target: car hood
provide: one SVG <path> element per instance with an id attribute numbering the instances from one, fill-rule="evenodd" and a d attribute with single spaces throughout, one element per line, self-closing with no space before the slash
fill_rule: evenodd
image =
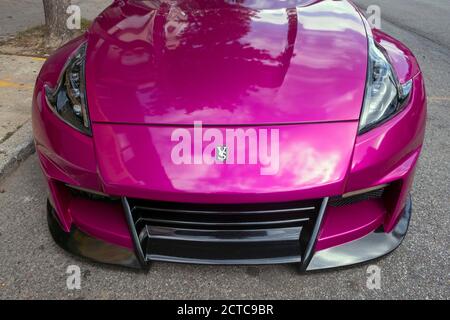
<path id="1" fill-rule="evenodd" d="M 356 9 L 346 1 L 241 1 L 237 4 L 231 2 L 206 0 L 142 1 L 116 1 L 96 19 L 89 31 L 86 70 L 86 86 L 90 115 L 93 122 L 140 124 L 162 124 L 185 125 L 200 121 L 207 125 L 252 125 L 358 120 L 361 110 L 366 80 L 367 58 L 367 38 L 362 18 Z"/>

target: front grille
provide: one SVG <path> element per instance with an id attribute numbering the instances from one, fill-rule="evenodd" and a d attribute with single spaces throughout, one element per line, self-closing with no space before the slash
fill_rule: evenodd
<path id="1" fill-rule="evenodd" d="M 124 199 L 124 204 L 129 213 L 132 231 L 136 236 L 136 241 L 145 262 L 156 260 L 197 263 L 238 264 L 254 264 L 300 262 L 306 246 L 309 241 L 322 201 L 318 200 L 281 203 L 253 204 L 199 204 L 162 202 L 133 199 Z"/>

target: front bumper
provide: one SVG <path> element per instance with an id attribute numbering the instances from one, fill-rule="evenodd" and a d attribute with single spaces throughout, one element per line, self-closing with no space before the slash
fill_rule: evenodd
<path id="1" fill-rule="evenodd" d="M 396 226 L 391 232 L 387 233 L 380 229 L 374 231 L 354 241 L 320 251 L 314 252 L 313 248 L 317 240 L 318 233 L 313 231 L 308 240 L 302 255 L 278 258 L 232 259 L 217 259 L 220 256 L 227 255 L 226 251 L 213 254 L 216 258 L 183 258 L 166 255 L 152 255 L 142 246 L 138 236 L 135 232 L 135 250 L 128 249 L 93 237 L 73 226 L 68 234 L 61 228 L 52 205 L 48 201 L 47 208 L 49 229 L 56 243 L 64 249 L 76 255 L 85 257 L 98 262 L 135 268 L 147 268 L 151 261 L 161 261 L 212 264 L 233 264 L 298 263 L 301 271 L 311 271 L 353 265 L 381 257 L 395 250 L 402 242 L 407 232 L 411 216 L 412 207 L 411 198 L 408 197 L 406 205 Z M 313 229 L 318 229 L 321 223 L 321 216 L 325 210 L 326 202 L 324 201 Z M 257 252 L 258 245 L 262 245 L 266 250 L 270 251 L 265 240 L 251 243 Z M 193 251 L 200 249 L 194 246 L 190 250 L 193 255 L 199 255 Z M 131 216 L 125 199 L 124 205 L 129 217 Z M 242 232 L 239 244 L 243 243 L 245 236 Z M 132 234 L 137 230 L 130 226 Z M 165 248 L 169 252 L 176 248 Z M 297 243 L 301 247 L 301 237 Z M 151 245 L 147 247 L 151 250 Z M 247 238 L 251 235 L 247 234 Z"/>

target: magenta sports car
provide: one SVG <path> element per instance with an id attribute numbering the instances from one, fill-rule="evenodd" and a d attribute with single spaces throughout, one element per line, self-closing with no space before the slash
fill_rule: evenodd
<path id="1" fill-rule="evenodd" d="M 145 269 L 154 261 L 212 264 L 264 264 L 295 263 L 303 271 L 351 265 L 380 257 L 394 250 L 402 241 L 407 231 L 411 215 L 410 189 L 423 142 L 426 116 L 426 97 L 423 78 L 417 62 L 410 50 L 397 40 L 370 26 L 363 13 L 350 1 L 276 0 L 117 0 L 99 15 L 85 34 L 69 42 L 46 61 L 37 79 L 32 109 L 36 151 L 50 191 L 47 208 L 50 232 L 57 243 L 70 252 L 101 262 Z"/>

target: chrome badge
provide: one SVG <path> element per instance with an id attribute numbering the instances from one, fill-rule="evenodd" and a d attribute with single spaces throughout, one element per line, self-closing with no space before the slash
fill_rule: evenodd
<path id="1" fill-rule="evenodd" d="M 226 146 L 217 146 L 216 149 L 216 159 L 223 162 L 227 160 L 228 154 L 228 147 Z"/>

